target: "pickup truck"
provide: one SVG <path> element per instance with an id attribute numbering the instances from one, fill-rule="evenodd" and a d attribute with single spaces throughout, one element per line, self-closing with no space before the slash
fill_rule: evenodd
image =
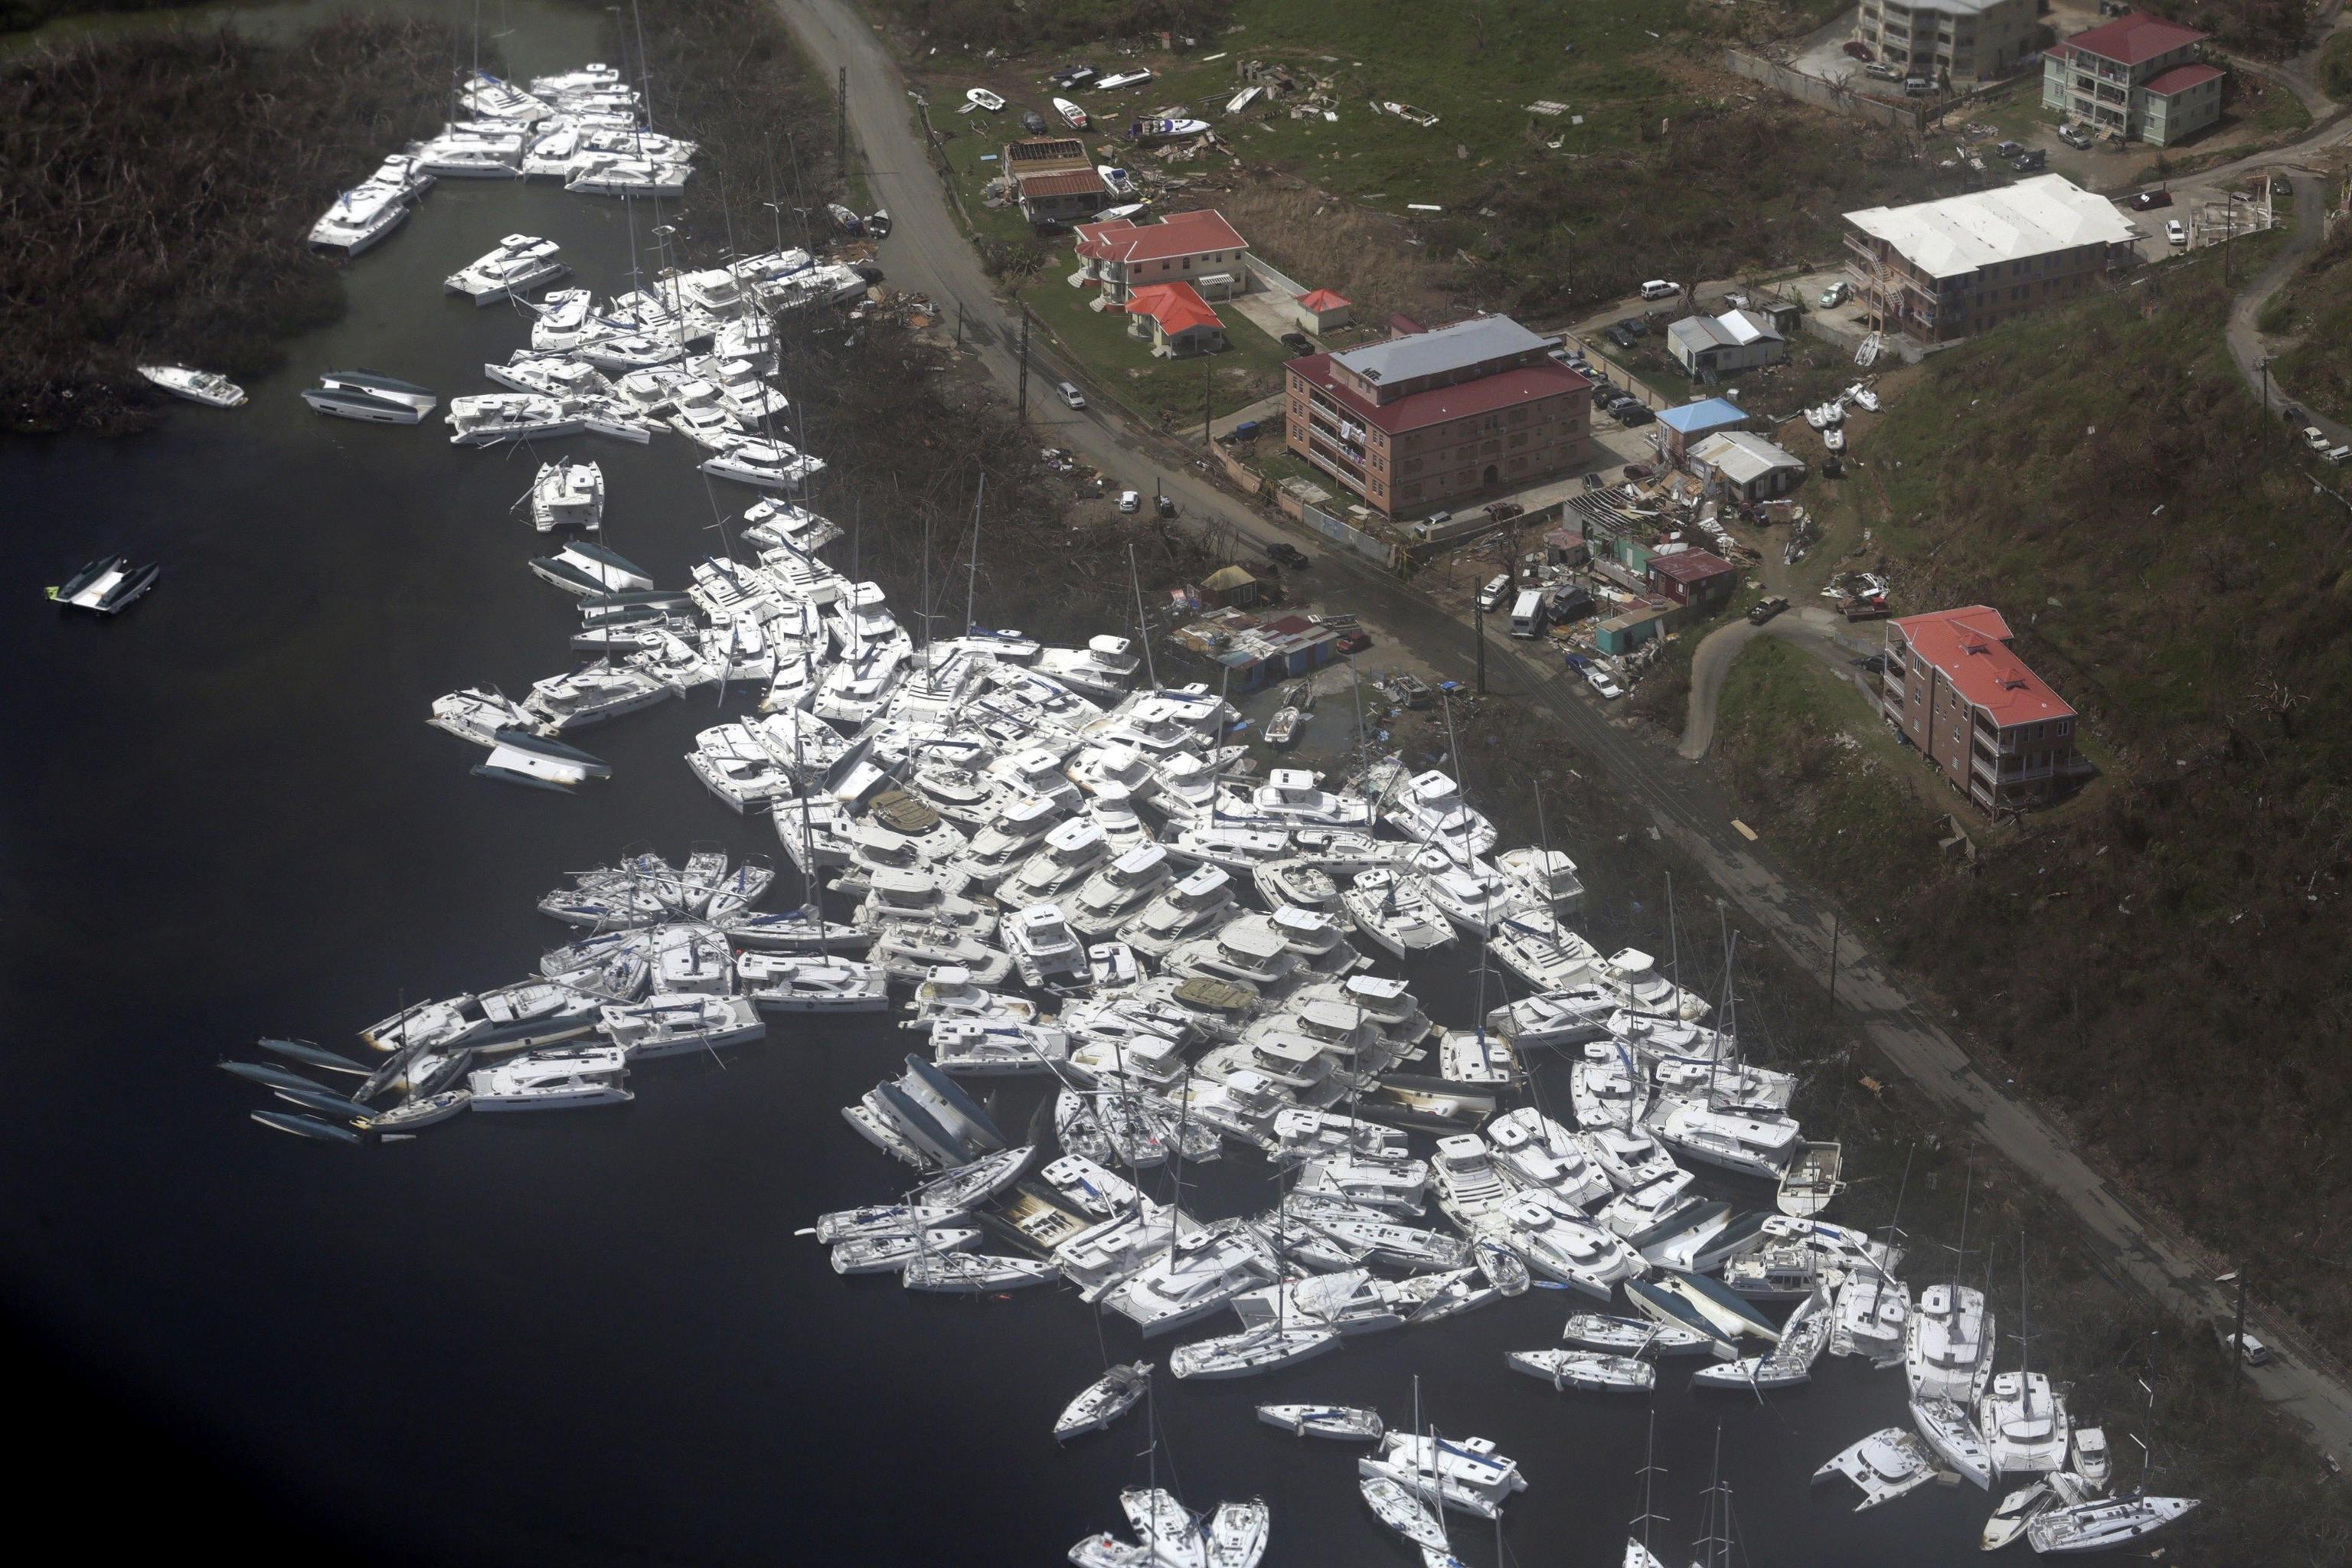
<path id="1" fill-rule="evenodd" d="M 1764 599 L 1750 608 L 1746 616 L 1750 623 L 1760 626 L 1789 608 L 1787 598 L 1775 596 Z"/>
<path id="2" fill-rule="evenodd" d="M 1299 550 L 1285 542 L 1276 541 L 1265 546 L 1266 554 L 1283 566 L 1294 569 L 1303 569 L 1311 565 L 1311 559 Z"/>

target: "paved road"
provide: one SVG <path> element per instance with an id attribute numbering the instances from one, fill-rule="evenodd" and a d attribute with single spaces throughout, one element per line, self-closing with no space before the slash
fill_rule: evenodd
<path id="1" fill-rule="evenodd" d="M 2263 308 L 2294 272 L 2318 249 L 2325 237 L 2324 206 L 2327 182 L 2308 174 L 2294 173 L 2287 175 L 2294 195 L 2294 226 L 2287 241 L 2270 264 L 2234 299 L 2227 327 L 2227 342 L 2232 358 L 2250 390 L 2265 401 L 2265 411 L 2282 408 L 2294 400 L 2274 377 L 2265 377 L 2262 366 L 2269 347 L 2256 324 Z M 2336 443 L 2352 442 L 2352 430 L 2335 419 L 2307 410 L 2303 424 L 2317 425 Z"/>
<path id="2" fill-rule="evenodd" d="M 1955 1041 L 1895 987 L 1851 931 L 1839 940 L 1838 995 L 1899 1074 L 1974 1122 L 1985 1142 L 2061 1196 L 2105 1247 L 2116 1268 L 2178 1311 L 2203 1319 L 2224 1306 L 2187 1245 L 2134 1210 L 2030 1107 L 2006 1098 L 1975 1068 Z M 1705 775 L 1614 723 L 1556 665 L 1506 639 L 1489 639 L 1490 685 L 1550 710 L 1560 721 L 1575 760 L 1633 800 L 1808 973 L 1826 975 L 1833 925 L 1831 911 L 1787 877 L 1763 847 L 1748 843 L 1730 827 L 1734 805 Z M 778 0 L 788 24 L 825 74 L 848 69 L 850 127 L 877 202 L 895 217 L 881 259 L 895 280 L 993 326 L 979 349 L 983 363 L 1009 388 L 1018 374 L 1013 336 L 912 127 L 904 80 L 847 0 Z M 1157 460 L 1157 446 L 1124 436 L 1096 411 L 1073 415 L 1055 405 L 1040 416 L 1045 436 L 1139 488 L 1155 478 L 1192 520 L 1222 521 L 1254 541 L 1281 537 L 1281 530 L 1234 503 L 1190 468 Z M 1314 573 L 1324 594 L 1345 597 L 1444 675 L 1468 679 L 1475 656 L 1467 628 L 1355 558 L 1320 553 Z M 2253 1374 L 2266 1397 L 2310 1424 L 2328 1450 L 2352 1454 L 2352 1391 L 2284 1355 Z"/>
<path id="3" fill-rule="evenodd" d="M 1742 651 L 1758 637 L 1770 637 L 1791 642 L 1845 677 L 1853 658 L 1877 651 L 1875 640 L 1855 640 L 1846 635 L 1845 624 L 1834 611 L 1812 605 L 1798 605 L 1759 626 L 1740 618 L 1717 629 L 1702 640 L 1693 656 L 1685 728 L 1677 753 L 1685 760 L 1701 760 L 1711 748 L 1721 692 L 1727 674 Z"/>

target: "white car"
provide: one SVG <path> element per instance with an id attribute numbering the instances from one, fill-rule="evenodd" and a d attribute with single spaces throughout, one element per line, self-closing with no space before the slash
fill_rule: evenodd
<path id="1" fill-rule="evenodd" d="M 1643 300 L 1655 300 L 1673 297 L 1680 292 L 1679 286 L 1674 282 L 1661 279 L 1645 281 L 1641 286 L 1639 293 Z"/>
<path id="2" fill-rule="evenodd" d="M 1833 309 L 1844 303 L 1851 295 L 1850 284 L 1843 280 L 1832 283 L 1823 289 L 1819 298 L 1819 308 L 1823 310 Z"/>
<path id="3" fill-rule="evenodd" d="M 1589 684 L 1603 700 L 1613 700 L 1623 697 L 1625 691 L 1609 674 L 1597 664 L 1588 663 L 1583 672 Z"/>
<path id="4" fill-rule="evenodd" d="M 1491 613 L 1500 607 L 1510 590 L 1513 579 L 1507 573 L 1496 576 L 1484 584 L 1476 597 L 1478 606 L 1483 612 Z"/>
<path id="5" fill-rule="evenodd" d="M 1120 492 L 1117 503 L 1118 511 L 1122 513 L 1135 513 L 1139 510 L 1140 500 L 1139 492 L 1133 489 L 1127 489 Z"/>
<path id="6" fill-rule="evenodd" d="M 2242 1359 L 2247 1365 L 2263 1365 L 2271 1360 L 2272 1353 L 2269 1347 L 2250 1331 L 2242 1335 Z M 2228 1351 L 2234 1342 L 2240 1342 L 2240 1336 L 2236 1333 L 2221 1329 L 2217 1325 L 2217 1331 L 2223 1351 Z"/>
<path id="7" fill-rule="evenodd" d="M 2326 433 L 2315 426 L 2306 426 L 2301 432 L 2302 438 L 2312 450 L 2325 454 L 2332 444 Z"/>
<path id="8" fill-rule="evenodd" d="M 2189 242 L 2188 231 L 2185 225 L 2178 218 L 2167 221 L 2166 233 L 2169 244 L 2176 247 L 2186 247 Z"/>

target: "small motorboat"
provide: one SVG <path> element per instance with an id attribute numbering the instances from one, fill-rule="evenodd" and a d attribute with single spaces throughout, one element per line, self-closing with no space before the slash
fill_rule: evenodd
<path id="1" fill-rule="evenodd" d="M 437 395 L 427 388 L 361 368 L 357 370 L 323 372 L 320 380 L 324 388 L 359 393 L 379 399 L 404 405 L 416 410 L 420 416 L 438 405 Z"/>
<path id="2" fill-rule="evenodd" d="M 1001 112 L 1005 107 L 1005 100 L 1002 96 L 983 88 L 971 88 L 966 94 L 968 102 L 974 107 L 992 112 Z"/>
<path id="3" fill-rule="evenodd" d="M 361 422 L 413 426 L 423 420 L 423 411 L 410 405 L 355 390 L 331 386 L 304 389 L 300 395 L 307 405 L 321 415 Z"/>
<path id="4" fill-rule="evenodd" d="M 1076 1436 L 1104 1429 L 1138 1403 L 1150 1385 L 1150 1364 L 1147 1362 L 1115 1364 L 1099 1379 L 1084 1389 L 1066 1405 L 1055 1424 L 1054 1435 L 1057 1442 L 1066 1442 Z"/>
<path id="5" fill-rule="evenodd" d="M 1089 128 L 1090 121 L 1086 111 L 1079 106 L 1068 100 L 1061 98 L 1051 99 L 1051 108 L 1073 129 L 1083 132 Z"/>
<path id="6" fill-rule="evenodd" d="M 1287 748 L 1295 743 L 1299 731 L 1305 722 L 1306 715 L 1297 706 L 1286 706 L 1277 710 L 1268 721 L 1264 732 L 1267 744 L 1277 749 Z"/>
<path id="7" fill-rule="evenodd" d="M 1823 431 L 1823 443 L 1826 449 L 1832 454 L 1843 452 L 1845 446 L 1845 439 L 1842 427 L 1831 426 Z"/>
<path id="8" fill-rule="evenodd" d="M 1129 132 L 1130 139 L 1144 142 L 1164 142 L 1183 139 L 1206 133 L 1211 129 L 1207 122 L 1197 119 L 1157 117 L 1137 121 L 1130 125 Z"/>
<path id="9" fill-rule="evenodd" d="M 134 565 L 127 557 L 103 557 L 85 564 L 62 584 L 47 588 L 47 598 L 59 605 L 108 616 L 117 615 L 150 590 L 160 575 L 159 564 Z"/>
<path id="10" fill-rule="evenodd" d="M 175 364 L 142 364 L 135 367 L 139 374 L 159 388 L 177 396 L 212 407 L 227 408 L 240 406 L 247 402 L 246 391 L 222 375 Z"/>

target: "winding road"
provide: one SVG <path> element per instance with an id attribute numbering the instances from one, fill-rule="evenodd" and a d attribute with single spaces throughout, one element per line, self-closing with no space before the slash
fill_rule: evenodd
<path id="1" fill-rule="evenodd" d="M 1838 940 L 1837 997 L 1895 1069 L 1925 1094 L 1970 1121 L 1985 1142 L 2050 1189 L 2077 1215 L 2116 1270 L 2192 1321 L 2213 1319 L 2226 1305 L 2192 1247 L 2113 1189 L 2033 1108 L 2002 1094 L 1939 1025 L 1906 997 L 1848 929 Z M 982 326 L 977 350 L 982 363 L 1008 391 L 1018 382 L 1018 330 L 968 245 L 914 124 L 907 83 L 851 0 L 777 0 L 788 26 L 826 77 L 847 70 L 848 120 L 861 175 L 895 220 L 882 257 L 892 279 Z M 1554 663 L 1533 657 L 1526 644 L 1489 638 L 1489 689 L 1518 697 L 1556 716 L 1578 763 L 1643 808 L 1658 830 L 1697 862 L 1744 915 L 1766 930 L 1806 973 L 1827 975 L 1835 921 L 1831 910 L 1731 826 L 1735 805 L 1707 777 L 1611 721 Z M 1042 437 L 1140 489 L 1156 480 L 1192 524 L 1221 525 L 1259 545 L 1290 535 L 1215 488 L 1165 442 L 1129 433 L 1098 409 L 1069 412 L 1047 396 L 1032 397 L 1031 416 Z M 1314 570 L 1321 593 L 1360 609 L 1445 676 L 1470 679 L 1475 656 L 1470 629 L 1351 555 L 1317 552 Z M 2352 1391 L 2284 1347 L 2270 1365 L 2248 1371 L 2265 1399 L 2310 1426 L 2329 1451 L 2352 1454 Z M 1032 342 L 1032 389 L 1044 394 L 1059 373 Z"/>

